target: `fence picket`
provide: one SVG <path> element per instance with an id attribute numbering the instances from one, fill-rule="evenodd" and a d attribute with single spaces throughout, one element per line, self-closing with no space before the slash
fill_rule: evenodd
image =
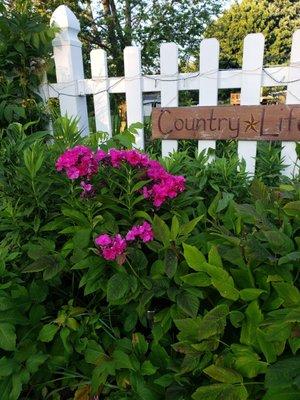
<path id="1" fill-rule="evenodd" d="M 65 86 L 77 86 L 77 95 L 71 96 L 67 96 L 62 94 L 59 96 L 61 115 L 67 114 L 70 117 L 79 118 L 78 127 L 83 135 L 88 135 L 89 129 L 86 96 L 79 91 L 78 86 L 78 81 L 83 80 L 84 76 L 82 52 L 81 43 L 77 36 L 80 30 L 80 25 L 78 20 L 72 11 L 66 5 L 60 5 L 54 12 L 51 19 L 51 24 L 54 24 L 60 28 L 60 31 L 52 42 L 53 46 L 57 82 L 62 82 L 66 84 Z"/>
<path id="2" fill-rule="evenodd" d="M 262 78 L 262 74 L 264 50 L 264 36 L 260 33 L 253 34 L 249 34 L 244 38 L 243 57 L 243 64 L 242 66 L 243 72 L 241 90 L 241 105 L 259 105 L 260 103 Z M 257 146 L 257 141 L 238 141 L 238 155 L 240 159 L 244 159 L 246 164 L 246 171 L 252 175 L 255 173 L 255 161 Z M 251 74 L 247 72 L 251 70 Z"/>
<path id="3" fill-rule="evenodd" d="M 300 96 L 295 96 L 296 93 L 300 94 L 300 81 L 296 80 L 300 79 L 300 50 L 299 52 L 300 44 L 300 30 L 296 30 L 293 35 L 291 53 L 289 74 L 288 81 L 295 81 L 287 84 L 287 89 L 286 104 L 300 104 Z M 296 165 L 297 159 L 296 146 L 296 142 L 283 142 L 282 147 L 281 155 L 283 160 L 288 164 L 284 170 L 284 175 L 291 177 L 296 173 Z"/>
<path id="4" fill-rule="evenodd" d="M 160 47 L 160 67 L 161 77 L 164 81 L 161 81 L 161 107 L 174 107 L 178 106 L 178 83 L 176 80 L 178 76 L 178 46 L 174 43 L 163 43 Z M 162 140 L 162 156 L 167 156 L 174 151 L 177 151 L 178 147 L 178 140 Z"/>
<path id="5" fill-rule="evenodd" d="M 143 113 L 142 80 L 141 57 L 141 48 L 133 46 L 129 46 L 124 49 L 124 60 L 125 82 L 126 103 L 127 107 L 127 122 L 128 126 L 133 123 L 139 122 L 143 123 Z M 138 129 L 138 134 L 136 140 L 135 147 L 140 149 L 144 149 L 144 133 L 143 129 Z"/>
<path id="6" fill-rule="evenodd" d="M 102 49 L 93 49 L 90 54 L 91 66 L 91 71 L 92 79 L 96 79 L 96 93 L 93 97 L 95 117 L 96 130 L 99 131 L 107 132 L 111 138 L 112 132 L 111 120 L 110 103 L 108 90 L 108 80 L 107 57 L 106 52 Z"/>
<path id="7" fill-rule="evenodd" d="M 217 39 L 212 38 L 202 40 L 200 47 L 200 64 L 199 70 L 200 74 L 199 81 L 199 106 L 214 106 L 218 104 L 218 80 L 219 58 L 219 43 Z M 200 152 L 204 150 L 207 151 L 209 148 L 214 149 L 216 148 L 216 141 L 212 140 L 202 140 L 198 142 L 198 151 Z M 214 157 L 210 156 L 209 160 L 211 161 Z M 208 74 L 204 76 L 203 74 Z"/>

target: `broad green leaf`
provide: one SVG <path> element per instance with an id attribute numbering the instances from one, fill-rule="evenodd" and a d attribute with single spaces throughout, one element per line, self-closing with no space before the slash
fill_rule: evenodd
<path id="1" fill-rule="evenodd" d="M 196 218 L 181 226 L 179 230 L 179 234 L 183 236 L 187 235 L 192 232 L 200 220 L 203 219 L 203 215 Z"/>
<path id="2" fill-rule="evenodd" d="M 115 350 L 112 355 L 114 361 L 114 365 L 116 369 L 124 369 L 122 368 L 129 369 L 133 369 L 133 367 L 131 361 L 129 357 L 126 353 L 121 350 Z"/>
<path id="3" fill-rule="evenodd" d="M 278 265 L 282 265 L 287 263 L 291 263 L 295 261 L 299 262 L 300 258 L 300 251 L 296 251 L 291 253 L 290 253 L 285 256 L 281 257 L 278 261 Z M 298 262 L 297 265 L 299 264 Z"/>
<path id="4" fill-rule="evenodd" d="M 273 283 L 273 286 L 276 291 L 280 297 L 284 300 L 284 305 L 288 307 L 291 306 L 300 304 L 300 293 L 296 286 L 283 282 L 276 282 L 278 283 Z"/>
<path id="5" fill-rule="evenodd" d="M 34 373 L 37 372 L 40 366 L 41 365 L 47 360 L 49 356 L 40 352 L 35 354 L 34 354 L 29 357 L 26 362 L 26 367 L 30 373 Z"/>
<path id="6" fill-rule="evenodd" d="M 89 340 L 84 354 L 85 356 L 85 361 L 88 363 L 96 365 L 102 360 L 105 355 L 104 351 L 100 344 L 99 344 L 94 340 Z"/>
<path id="7" fill-rule="evenodd" d="M 165 267 L 165 271 L 168 277 L 171 279 L 175 274 L 176 273 L 178 260 L 175 252 L 171 249 L 167 249 L 165 253 L 164 263 Z"/>
<path id="8" fill-rule="evenodd" d="M 145 339 L 145 338 L 142 334 L 137 332 L 132 335 L 132 344 L 134 349 L 137 354 L 141 355 L 145 355 L 148 349 L 148 343 Z"/>
<path id="9" fill-rule="evenodd" d="M 188 315 L 194 318 L 197 316 L 199 305 L 199 299 L 195 295 L 185 292 L 181 293 L 177 296 L 177 303 L 178 307 Z"/>
<path id="10" fill-rule="evenodd" d="M 170 243 L 171 238 L 171 234 L 169 229 L 165 222 L 159 217 L 155 214 L 153 221 L 152 227 L 153 227 L 155 239 L 163 243 L 165 247 L 168 247 Z"/>
<path id="11" fill-rule="evenodd" d="M 251 301 L 256 299 L 263 293 L 265 293 L 265 291 L 261 289 L 251 288 L 247 289 L 242 289 L 240 292 L 240 296 L 242 300 L 247 301 Z"/>
<path id="12" fill-rule="evenodd" d="M 200 271 L 201 272 L 205 270 L 201 267 L 206 261 L 206 260 L 202 252 L 195 247 L 187 244 L 183 244 L 184 252 L 184 256 L 189 266 L 196 271 Z"/>
<path id="13" fill-rule="evenodd" d="M 153 365 L 149 360 L 145 360 L 147 361 L 144 361 L 141 367 L 141 374 L 144 375 L 151 375 L 155 374 L 158 368 L 154 366 Z"/>
<path id="14" fill-rule="evenodd" d="M 257 301 L 252 301 L 248 306 L 245 312 L 245 319 L 243 322 L 241 331 L 240 342 L 244 344 L 251 345 L 255 345 L 256 341 L 256 333 L 257 329 L 262 321 L 263 321 L 263 316 L 258 303 Z"/>
<path id="15" fill-rule="evenodd" d="M 14 366 L 14 364 L 13 360 L 6 357 L 2 357 L 0 360 L 0 377 L 6 377 L 12 374 Z"/>
<path id="16" fill-rule="evenodd" d="M 180 277 L 180 278 L 183 282 L 188 284 L 192 286 L 206 287 L 211 285 L 211 279 L 207 273 L 203 272 L 196 272 L 183 276 Z"/>
<path id="17" fill-rule="evenodd" d="M 273 230 L 275 231 L 263 231 L 263 233 L 267 240 L 272 251 L 277 254 L 284 255 L 293 251 L 294 249 L 294 244 L 292 240 L 285 234 L 282 232 L 278 230 L 277 231 Z"/>
<path id="18" fill-rule="evenodd" d="M 240 328 L 244 319 L 245 318 L 243 313 L 237 310 L 234 310 L 230 312 L 230 321 L 232 325 L 236 328 Z"/>
<path id="19" fill-rule="evenodd" d="M 12 324 L 3 322 L 1 323 L 0 324 L 0 348 L 4 350 L 11 351 L 15 350 L 16 344 L 16 339 L 15 328 Z"/>
<path id="20" fill-rule="evenodd" d="M 39 340 L 43 342 L 51 342 L 59 329 L 59 326 L 55 324 L 47 324 L 45 325 L 44 325 L 39 334 Z"/>
<path id="21" fill-rule="evenodd" d="M 208 338 L 215 335 L 221 335 L 224 331 L 226 324 L 226 318 L 229 313 L 228 305 L 222 304 L 216 307 L 208 312 L 198 324 L 198 334 L 197 338 L 199 342 L 200 341 Z"/>
<path id="22" fill-rule="evenodd" d="M 245 400 L 249 397 L 247 391 L 243 385 L 237 386 L 230 384 L 214 384 L 212 385 L 199 387 L 193 394 L 192 397 L 193 400 L 222 400 L 220 399 L 229 400 Z"/>
<path id="23" fill-rule="evenodd" d="M 117 301 L 123 298 L 127 291 L 130 289 L 129 284 L 128 276 L 124 273 L 115 273 L 109 280 L 107 286 L 107 299 L 110 304 L 114 304 Z"/>
<path id="24" fill-rule="evenodd" d="M 208 260 L 209 264 L 210 264 L 217 267 L 223 268 L 222 260 L 219 253 L 217 248 L 216 246 L 212 246 L 208 254 Z"/>
<path id="25" fill-rule="evenodd" d="M 207 263 L 203 263 L 202 270 L 206 272 L 210 276 L 212 281 L 212 285 L 218 290 L 222 297 L 235 301 L 239 298 L 239 292 L 234 286 L 234 282 L 232 277 L 222 268 L 216 267 Z"/>
<path id="26" fill-rule="evenodd" d="M 215 380 L 219 382 L 226 383 L 239 383 L 243 382 L 243 379 L 241 375 L 235 371 L 231 369 L 222 367 L 215 365 L 211 365 L 202 371 Z"/>
<path id="27" fill-rule="evenodd" d="M 299 201 L 295 201 L 287 203 L 283 208 L 286 214 L 290 216 L 294 216 L 299 217 L 300 215 L 300 201 L 298 200 Z"/>
<path id="28" fill-rule="evenodd" d="M 276 345 L 273 343 L 267 340 L 267 338 L 265 334 L 262 330 L 258 329 L 256 331 L 258 343 L 268 363 L 273 363 L 276 361 L 277 357 Z"/>

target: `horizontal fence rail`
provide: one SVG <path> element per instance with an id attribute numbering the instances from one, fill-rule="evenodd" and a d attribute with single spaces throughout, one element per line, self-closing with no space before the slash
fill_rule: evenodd
<path id="1" fill-rule="evenodd" d="M 126 93 L 127 123 L 143 122 L 143 92 L 160 92 L 162 107 L 177 107 L 179 91 L 199 91 L 199 106 L 217 106 L 219 89 L 241 89 L 241 105 L 260 105 L 261 91 L 263 87 L 286 87 L 286 104 L 300 104 L 300 29 L 293 34 L 290 65 L 263 67 L 264 47 L 264 37 L 261 33 L 249 34 L 244 38 L 242 69 L 219 69 L 219 42 L 215 39 L 204 39 L 200 44 L 200 54 L 199 71 L 191 73 L 178 73 L 178 46 L 174 43 L 162 43 L 160 50 L 160 75 L 142 75 L 141 52 L 139 47 L 131 46 L 124 48 L 124 77 L 109 77 L 106 52 L 101 49 L 92 50 L 90 57 L 91 63 L 91 79 L 84 78 L 81 44 L 78 38 L 80 27 L 77 18 L 67 6 L 61 5 L 54 12 L 51 21 L 61 29 L 53 41 L 53 49 L 56 72 L 57 83 L 45 83 L 40 86 L 41 93 L 46 102 L 50 98 L 59 98 L 61 114 L 79 118 L 79 127 L 85 136 L 89 132 L 86 96 L 93 95 L 96 129 L 112 135 L 112 125 L 109 94 Z M 255 160 L 257 148 L 257 141 L 238 141 L 238 158 L 245 160 L 247 172 L 253 175 L 255 171 Z M 290 176 L 295 175 L 297 161 L 296 146 L 295 142 L 282 142 L 282 156 L 286 164 L 285 175 Z M 166 156 L 178 148 L 178 140 L 162 140 L 162 155 Z M 199 151 L 215 148 L 216 144 L 215 140 L 198 140 Z M 135 147 L 144 149 L 144 130 L 139 128 Z"/>

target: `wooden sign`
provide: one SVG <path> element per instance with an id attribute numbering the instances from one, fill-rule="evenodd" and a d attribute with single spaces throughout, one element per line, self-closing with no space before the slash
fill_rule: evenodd
<path id="1" fill-rule="evenodd" d="M 226 140 L 230 139 L 243 140 L 269 140 L 292 141 L 300 141 L 300 105 L 289 105 L 277 104 L 279 105 L 249 106 L 207 106 L 168 108 L 154 108 L 152 112 L 152 138 L 157 139 L 186 139 L 209 140 Z"/>

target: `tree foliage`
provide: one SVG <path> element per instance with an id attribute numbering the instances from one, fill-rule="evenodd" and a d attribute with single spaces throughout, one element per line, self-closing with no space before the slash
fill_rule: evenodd
<path id="1" fill-rule="evenodd" d="M 243 38 L 250 33 L 262 32 L 265 36 L 266 41 L 265 64 L 279 64 L 287 62 L 289 60 L 292 35 L 294 31 L 300 27 L 299 13 L 300 11 L 300 0 L 243 0 L 240 4 L 237 2 L 218 19 L 212 24 L 208 28 L 205 33 L 205 37 L 215 37 L 220 40 L 221 54 L 221 65 L 224 67 L 235 67 L 241 65 L 242 61 Z"/>
<path id="2" fill-rule="evenodd" d="M 72 0 L 67 0 L 63 2 L 70 7 L 79 19 L 81 24 L 81 33 L 80 37 L 83 42 L 86 60 L 90 50 L 96 46 L 105 49 L 108 53 L 110 64 L 113 72 L 123 74 L 123 49 L 128 45 L 136 44 L 142 46 L 143 64 L 148 69 L 158 65 L 159 45 L 163 42 L 176 42 L 180 47 L 183 56 L 187 58 L 199 48 L 199 44 L 205 28 L 211 21 L 211 19 L 219 14 L 225 1 L 221 0 L 189 0 L 185 2 L 178 0 L 98 0 L 97 2 Z M 61 4 L 61 0 L 34 0 L 33 5 L 35 10 L 48 19 L 57 6 Z"/>

